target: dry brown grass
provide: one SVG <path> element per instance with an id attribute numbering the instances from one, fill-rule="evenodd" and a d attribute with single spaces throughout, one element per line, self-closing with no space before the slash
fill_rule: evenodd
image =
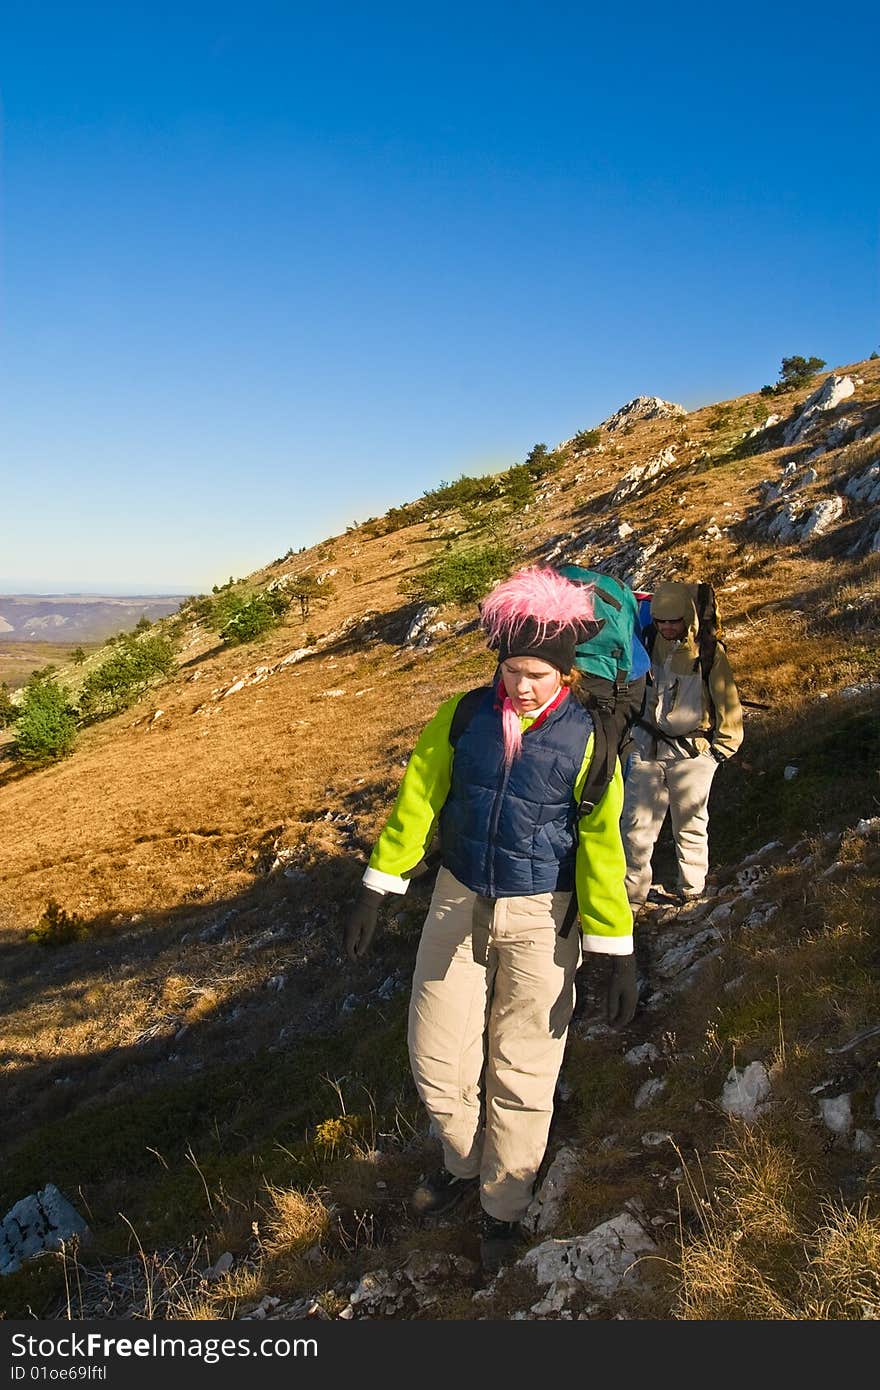
<path id="1" fill-rule="evenodd" d="M 692 1320 L 739 1319 L 812 1320 L 877 1318 L 880 1314 L 880 1221 L 866 1198 L 855 1211 L 841 1204 L 823 1203 L 824 1219 L 817 1225 L 810 1220 L 809 1180 L 794 1157 L 760 1130 L 741 1128 L 732 1147 L 716 1154 L 717 1182 L 713 1188 L 705 1173 L 686 1170 L 687 1199 L 697 1218 L 699 1232 L 693 1239 L 682 1224 L 678 1262 L 680 1285 L 677 1316 Z"/>
<path id="2" fill-rule="evenodd" d="M 329 1233 L 332 1214 L 326 1195 L 313 1190 L 302 1191 L 269 1185 L 268 1196 L 271 1206 L 262 1236 L 263 1249 L 269 1258 L 300 1253 L 320 1243 Z"/>
<path id="3" fill-rule="evenodd" d="M 442 698 L 487 678 L 494 665 L 477 632 L 450 632 L 427 652 L 400 647 L 408 611 L 397 588 L 442 544 L 449 517 L 371 539 L 358 528 L 320 545 L 252 575 L 255 586 L 283 574 L 336 568 L 334 597 L 302 624 L 295 613 L 263 642 L 227 651 L 197 626 L 186 630 L 178 675 L 138 707 L 86 729 L 71 760 L 23 777 L 0 761 L 0 994 L 4 1037 L 3 1080 L 25 1133 L 34 1118 L 57 1118 L 99 1094 L 121 1100 L 171 1073 L 182 1029 L 195 1062 L 215 1062 L 276 1046 L 285 1027 L 309 1028 L 309 995 L 267 991 L 271 977 L 295 972 L 316 953 L 341 1002 L 351 986 L 333 953 L 341 911 L 390 804 L 416 734 Z M 550 536 L 567 535 L 580 557 L 597 566 L 618 543 L 616 525 L 625 518 L 647 539 L 663 528 L 657 574 L 709 577 L 719 586 L 729 654 L 744 696 L 773 703 L 773 718 L 799 708 L 810 719 L 809 699 L 871 676 L 878 607 L 878 556 L 853 561 L 816 548 L 765 546 L 734 525 L 717 540 L 700 539 L 712 515 L 720 527 L 755 503 L 758 481 L 775 476 L 791 451 L 780 450 L 735 461 L 692 461 L 725 443 L 708 406 L 680 422 L 652 422 L 547 479 L 546 500 L 510 524 L 520 558 L 533 561 Z M 627 469 L 673 441 L 681 464 L 652 491 L 613 514 L 597 506 Z M 88 939 L 49 953 L 24 942 L 51 898 L 87 923 Z M 323 640 L 367 614 L 377 614 L 375 639 L 335 637 L 313 658 L 277 669 L 230 695 L 222 692 L 303 645 L 309 627 Z M 375 1187 L 371 1134 L 349 1131 L 329 1159 L 348 1163 L 353 1208 Z M 749 1191 L 767 1231 L 781 1235 L 788 1206 L 772 1211 L 756 1170 Z M 858 363 L 859 399 L 880 400 L 880 363 Z M 716 1231 L 735 1271 L 743 1265 L 743 1243 Z M 749 1291 L 744 1307 L 772 1307 L 776 1285 Z M 616 1198 L 613 1175 L 597 1164 L 595 1194 Z M 293 850 L 298 879 L 272 867 L 280 850 Z M 731 404 L 744 419 L 762 403 L 754 394 Z M 286 930 L 278 944 L 254 945 L 268 928 Z M 440 615 L 451 625 L 475 617 L 471 608 Z M 840 466 L 835 455 L 817 465 L 824 481 Z M 221 939 L 200 938 L 229 913 Z M 342 810 L 354 817 L 350 828 L 324 817 Z M 786 1066 L 798 1059 L 800 1042 L 791 1038 Z M 761 1170 L 769 1183 L 773 1169 L 766 1155 Z"/>

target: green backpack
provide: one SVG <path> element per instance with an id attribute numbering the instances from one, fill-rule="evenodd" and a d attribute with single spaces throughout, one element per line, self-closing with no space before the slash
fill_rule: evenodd
<path id="1" fill-rule="evenodd" d="M 579 669 L 588 676 L 595 676 L 622 686 L 628 684 L 631 667 L 633 634 L 637 627 L 638 605 L 634 592 L 621 582 L 607 575 L 575 565 L 560 566 L 558 572 L 569 580 L 586 585 L 595 584 L 593 593 L 595 617 L 600 628 L 590 640 L 576 649 L 576 663 Z"/>

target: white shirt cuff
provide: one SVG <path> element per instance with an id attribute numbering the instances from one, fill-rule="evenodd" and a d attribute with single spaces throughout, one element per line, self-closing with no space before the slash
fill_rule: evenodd
<path id="1" fill-rule="evenodd" d="M 409 885 L 409 881 L 399 876 L 389 874 L 367 866 L 362 882 L 364 886 L 384 894 L 390 893 L 405 894 Z"/>
<path id="2" fill-rule="evenodd" d="M 582 947 L 584 952 L 602 953 L 617 955 L 632 955 L 634 947 L 633 938 L 631 935 L 615 937 L 584 933 L 582 937 Z"/>

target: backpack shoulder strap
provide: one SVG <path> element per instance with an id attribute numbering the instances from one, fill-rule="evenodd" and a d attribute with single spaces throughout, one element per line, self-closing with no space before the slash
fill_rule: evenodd
<path id="1" fill-rule="evenodd" d="M 490 684 L 468 690 L 461 698 L 454 712 L 449 732 L 449 741 L 454 747 L 469 724 L 478 707 L 488 692 L 494 689 Z"/>
<path id="2" fill-rule="evenodd" d="M 594 743 L 592 757 L 578 806 L 577 814 L 578 820 L 592 813 L 612 780 L 615 764 L 618 754 L 618 740 L 609 736 L 608 721 L 600 710 L 593 710 Z"/>

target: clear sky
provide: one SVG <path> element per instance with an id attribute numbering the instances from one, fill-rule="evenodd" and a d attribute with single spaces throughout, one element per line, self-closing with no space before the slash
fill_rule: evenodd
<path id="1" fill-rule="evenodd" d="M 7 0 L 0 12 L 2 160 L 0 591 L 202 592 L 459 475 L 510 466 L 538 440 L 551 444 L 604 418 L 636 393 L 657 394 L 691 408 L 775 381 L 783 354 L 820 355 L 832 368 L 878 350 L 877 4 L 756 4 L 458 3 L 440 5 L 159 0 L 98 4 Z"/>

